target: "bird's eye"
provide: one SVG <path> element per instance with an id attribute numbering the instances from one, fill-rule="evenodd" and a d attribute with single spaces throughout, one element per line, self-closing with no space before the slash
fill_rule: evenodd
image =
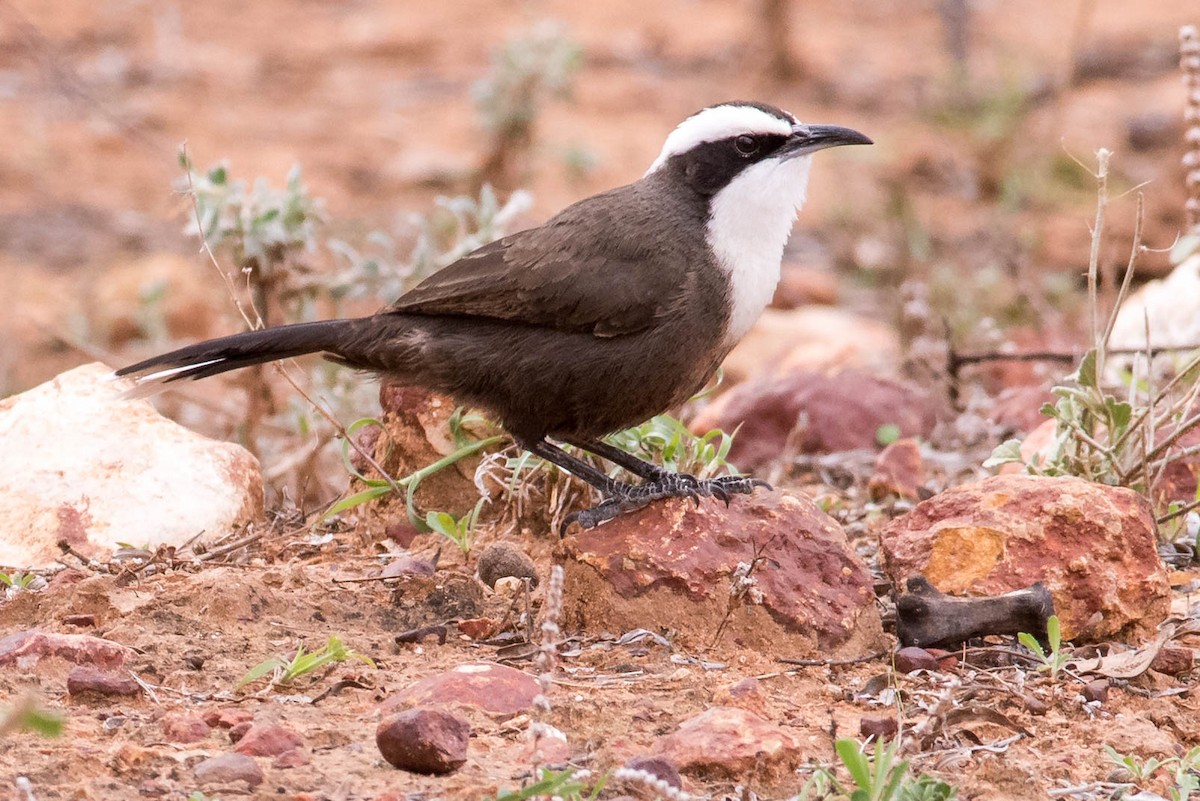
<path id="1" fill-rule="evenodd" d="M 739 135 L 734 141 L 734 147 L 738 154 L 742 156 L 751 156 L 757 151 L 759 146 L 758 142 L 754 137 L 747 135 Z"/>

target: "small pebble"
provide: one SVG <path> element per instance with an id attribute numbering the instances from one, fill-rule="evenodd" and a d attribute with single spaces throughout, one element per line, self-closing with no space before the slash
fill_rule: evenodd
<path id="1" fill-rule="evenodd" d="M 383 717 L 377 727 L 376 742 L 383 757 L 393 766 L 410 772 L 431 775 L 444 775 L 456 770 L 466 762 L 470 726 L 466 720 L 445 710 L 428 707 L 419 707 Z"/>

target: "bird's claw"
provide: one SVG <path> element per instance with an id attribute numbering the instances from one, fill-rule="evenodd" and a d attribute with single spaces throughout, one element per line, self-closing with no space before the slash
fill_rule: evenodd
<path id="1" fill-rule="evenodd" d="M 690 498 L 698 508 L 702 497 L 713 497 L 722 502 L 728 507 L 733 494 L 751 494 L 757 488 L 772 489 L 771 485 L 762 480 L 743 476 L 724 476 L 707 479 L 700 479 L 688 474 L 664 472 L 661 476 L 638 485 L 619 485 L 610 496 L 595 507 L 574 512 L 565 518 L 560 527 L 560 536 L 564 536 L 567 529 L 574 523 L 578 523 L 583 530 L 588 530 L 628 512 L 643 508 L 653 501 L 673 497 Z"/>

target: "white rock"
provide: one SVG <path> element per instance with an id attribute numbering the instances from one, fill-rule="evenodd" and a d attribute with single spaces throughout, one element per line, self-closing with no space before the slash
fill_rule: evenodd
<path id="1" fill-rule="evenodd" d="M 1184 260 L 1163 279 L 1148 282 L 1128 297 L 1119 310 L 1109 343 L 1110 349 L 1146 349 L 1147 322 L 1151 348 L 1188 346 L 1200 343 L 1200 252 Z M 1167 353 L 1154 357 L 1155 374 L 1170 373 L 1190 357 L 1191 353 Z M 1138 379 L 1146 378 L 1145 355 L 1110 357 L 1109 368 L 1132 369 L 1136 366 Z"/>
<path id="2" fill-rule="evenodd" d="M 73 369 L 29 391 L 0 401 L 0 565 L 27 569 L 47 566 L 62 556 L 57 544 L 62 539 L 86 556 L 104 556 L 120 542 L 153 548 L 160 544 L 181 544 L 201 532 L 214 536 L 262 517 L 264 487 L 257 459 L 239 445 L 209 440 L 161 416 L 147 401 L 122 398 L 123 384 L 109 381 L 110 368 L 96 363 Z"/>

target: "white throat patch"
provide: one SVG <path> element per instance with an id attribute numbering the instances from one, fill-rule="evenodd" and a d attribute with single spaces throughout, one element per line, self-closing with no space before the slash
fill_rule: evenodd
<path id="1" fill-rule="evenodd" d="M 769 158 L 746 168 L 712 198 L 707 226 L 707 238 L 720 266 L 729 278 L 731 311 L 724 343 L 731 348 L 749 329 L 772 298 L 779 280 L 782 255 L 797 214 L 805 200 L 811 162 L 810 154 L 781 161 Z"/>
<path id="2" fill-rule="evenodd" d="M 687 151 L 701 144 L 744 134 L 773 134 L 787 136 L 791 134 L 796 121 L 785 121 L 774 115 L 753 106 L 735 105 L 720 105 L 707 108 L 685 119 L 669 134 L 659 155 L 645 174 L 652 173 L 661 167 L 673 156 Z"/>

